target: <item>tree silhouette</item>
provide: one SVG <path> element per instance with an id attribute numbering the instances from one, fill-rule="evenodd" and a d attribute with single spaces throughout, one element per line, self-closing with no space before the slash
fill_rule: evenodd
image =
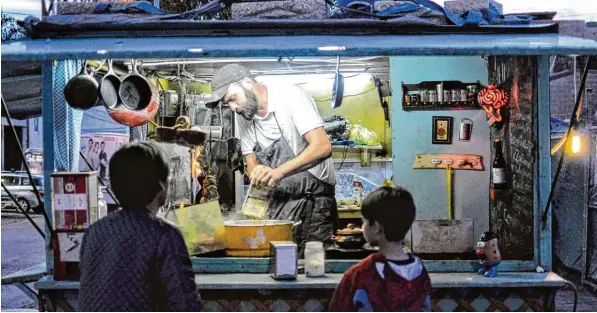
<path id="1" fill-rule="evenodd" d="M 1 18 L 1 22 L 2 24 L 1 29 L 2 35 L 1 40 L 2 42 L 10 40 L 14 40 L 23 38 L 27 37 L 23 28 L 17 24 L 16 19 L 9 15 L 2 13 Z"/>

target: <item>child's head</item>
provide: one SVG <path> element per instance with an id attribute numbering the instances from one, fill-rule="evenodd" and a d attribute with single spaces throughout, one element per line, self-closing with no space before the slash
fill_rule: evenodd
<path id="1" fill-rule="evenodd" d="M 135 142 L 124 146 L 115 153 L 112 157 L 109 164 L 110 182 L 111 188 L 123 209 L 137 211 L 144 211 L 148 210 L 147 206 L 154 202 L 159 207 L 165 203 L 168 187 L 169 167 L 161 151 L 159 146 L 149 142 Z"/>
<path id="2" fill-rule="evenodd" d="M 405 189 L 401 187 L 391 187 L 386 186 L 380 187 L 369 193 L 362 203 L 361 212 L 363 219 L 363 230 L 365 238 L 371 245 L 377 245 L 381 241 L 395 242 L 402 241 L 415 219 L 416 210 L 412 195 Z"/>

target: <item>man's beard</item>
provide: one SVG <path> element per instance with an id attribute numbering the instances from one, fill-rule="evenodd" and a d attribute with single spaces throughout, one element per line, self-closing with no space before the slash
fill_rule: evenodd
<path id="1" fill-rule="evenodd" d="M 236 113 L 240 115 L 247 120 L 250 121 L 253 119 L 256 114 L 258 110 L 258 102 L 257 98 L 255 94 L 249 90 L 243 87 L 242 87 L 244 91 L 247 101 L 246 105 L 242 108 L 237 108 Z"/>

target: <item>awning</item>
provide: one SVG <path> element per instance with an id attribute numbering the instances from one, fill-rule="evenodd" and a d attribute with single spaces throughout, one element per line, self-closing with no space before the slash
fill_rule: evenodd
<path id="1" fill-rule="evenodd" d="M 2 44 L 2 61 L 81 59 L 136 58 L 183 58 L 206 57 L 270 57 L 293 56 L 360 56 L 429 55 L 564 55 L 568 54 L 585 55 L 597 54 L 597 41 L 554 34 L 432 34 L 427 35 L 334 35 L 280 36 L 186 37 L 101 38 L 55 39 L 44 39 L 13 41 Z"/>

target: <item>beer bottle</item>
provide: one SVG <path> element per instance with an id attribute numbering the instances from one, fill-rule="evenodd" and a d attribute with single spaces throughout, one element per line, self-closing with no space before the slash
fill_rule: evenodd
<path id="1" fill-rule="evenodd" d="M 506 173 L 505 169 L 506 167 L 506 163 L 503 156 L 502 149 L 502 144 L 501 139 L 495 139 L 494 146 L 495 154 L 492 166 L 492 177 L 493 189 L 500 190 L 507 188 Z"/>

